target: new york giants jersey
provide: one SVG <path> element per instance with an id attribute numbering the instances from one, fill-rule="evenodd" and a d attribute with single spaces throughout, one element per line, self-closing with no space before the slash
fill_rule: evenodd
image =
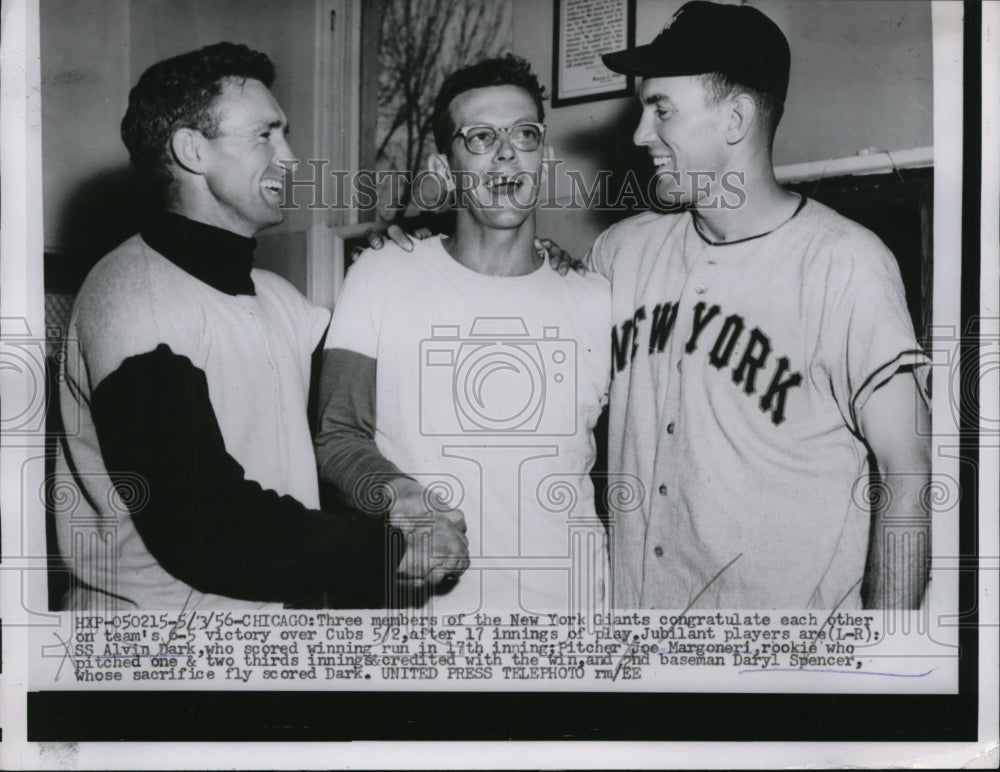
<path id="1" fill-rule="evenodd" d="M 614 599 L 616 607 L 812 608 L 859 607 L 869 533 L 868 454 L 858 426 L 859 411 L 873 392 L 902 368 L 927 362 L 914 338 L 897 263 L 875 235 L 815 201 L 808 201 L 789 221 L 765 236 L 721 245 L 709 244 L 696 230 L 691 214 L 642 214 L 615 225 L 597 239 L 589 257 L 592 268 L 611 279 L 613 301 L 610 472 L 641 492 L 617 507 L 612 520 Z"/>

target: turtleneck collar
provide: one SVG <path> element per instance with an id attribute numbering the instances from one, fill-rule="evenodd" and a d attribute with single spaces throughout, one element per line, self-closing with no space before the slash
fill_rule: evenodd
<path id="1" fill-rule="evenodd" d="M 253 266 L 253 252 L 257 241 L 223 229 L 191 220 L 174 212 L 162 212 L 140 233 L 143 240 L 153 249 L 196 278 L 229 295 L 255 295 L 255 288 L 250 273 Z"/>

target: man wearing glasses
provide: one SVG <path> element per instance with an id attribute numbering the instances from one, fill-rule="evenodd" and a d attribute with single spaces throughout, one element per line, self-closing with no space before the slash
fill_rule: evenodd
<path id="1" fill-rule="evenodd" d="M 593 489 L 588 474 L 596 455 L 592 431 L 605 401 L 610 369 L 607 333 L 610 323 L 609 284 L 593 274 L 562 276 L 546 268 L 534 247 L 536 194 L 544 179 L 543 90 L 525 60 L 510 56 L 480 62 L 451 74 L 435 101 L 434 132 L 437 150 L 428 165 L 456 195 L 455 236 L 424 239 L 409 254 L 396 245 L 364 253 L 347 276 L 326 343 L 322 372 L 317 456 L 321 479 L 335 485 L 357 508 L 378 509 L 390 495 L 390 521 L 404 531 L 432 517 L 443 517 L 466 530 L 471 566 L 462 576 L 449 576 L 433 596 L 414 593 L 396 603 L 470 614 L 481 609 L 588 611 L 603 604 L 606 561 L 604 530 L 595 514 Z"/>

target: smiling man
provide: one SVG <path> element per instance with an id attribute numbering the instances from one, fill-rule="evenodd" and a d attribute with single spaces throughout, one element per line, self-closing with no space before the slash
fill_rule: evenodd
<path id="1" fill-rule="evenodd" d="M 783 189 L 776 181 L 771 152 L 789 81 L 790 50 L 782 30 L 755 8 L 696 1 L 685 4 L 652 43 L 603 57 L 610 69 L 640 77 L 641 116 L 633 141 L 650 152 L 659 199 L 686 209 L 676 214 L 645 213 L 616 224 L 597 239 L 588 264 L 611 280 L 614 322 L 609 454 L 611 471 L 638 476 L 649 493 L 640 510 L 615 514 L 615 605 L 620 607 L 913 608 L 920 604 L 927 580 L 929 521 L 924 495 L 929 473 L 928 411 L 922 376 L 927 359 L 915 341 L 895 258 L 874 235 L 824 206 Z M 868 495 L 869 457 L 883 491 L 871 512 Z M 734 180 L 740 180 L 740 196 L 732 196 Z"/>
<path id="2" fill-rule="evenodd" d="M 543 90 L 525 60 L 510 56 L 480 62 L 448 76 L 436 100 L 433 128 L 437 150 L 428 164 L 456 194 L 457 213 L 454 237 L 423 240 L 408 254 L 395 244 L 364 253 L 349 273 L 337 305 L 324 356 L 317 452 L 321 475 L 362 508 L 389 493 L 391 522 L 405 531 L 429 517 L 444 517 L 467 528 L 471 568 L 438 587 L 438 594 L 401 597 L 400 604 L 426 604 L 453 613 L 493 609 L 584 611 L 603 605 L 606 561 L 604 530 L 595 513 L 593 488 L 588 473 L 596 458 L 592 431 L 605 399 L 610 364 L 606 340 L 610 323 L 608 283 L 598 276 L 560 275 L 546 268 L 534 248 L 536 195 L 544 176 Z"/>
<path id="3" fill-rule="evenodd" d="M 59 545 L 75 574 L 68 606 L 79 609 L 263 608 L 279 604 L 378 606 L 396 579 L 420 586 L 432 570 L 408 539 L 403 557 L 387 548 L 385 520 L 348 511 L 326 512 L 318 510 L 318 487 L 307 410 L 312 360 L 331 319 L 328 310 L 311 305 L 281 277 L 253 268 L 254 233 L 282 221 L 283 162 L 295 159 L 286 139 L 287 119 L 269 89 L 275 71 L 268 57 L 238 44 L 220 43 L 152 65 L 131 91 L 121 133 L 135 167 L 162 186 L 168 209 L 99 262 L 86 279 L 74 307 L 67 336 L 79 341 L 84 366 L 66 368 L 60 394 L 63 413 L 82 417 L 80 434 L 67 437 L 57 465 L 61 495 L 55 497 Z M 465 566 L 460 534 L 438 528 L 435 545 L 454 571 Z"/>

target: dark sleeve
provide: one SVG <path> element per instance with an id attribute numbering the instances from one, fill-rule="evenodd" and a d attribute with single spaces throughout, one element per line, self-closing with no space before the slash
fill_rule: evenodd
<path id="1" fill-rule="evenodd" d="M 399 557 L 398 536 L 381 521 L 349 511 L 332 513 L 310 510 L 290 496 L 282 496 L 246 478 L 244 469 L 226 450 L 203 371 L 162 343 L 154 351 L 127 359 L 94 390 L 91 410 L 106 467 L 116 485 L 125 483 L 119 473 L 140 474 L 148 484 L 148 499 L 130 501 L 133 521 L 148 550 L 169 573 L 202 592 L 244 599 L 285 602 L 326 592 L 332 605 L 362 608 L 382 605 Z"/>
<path id="2" fill-rule="evenodd" d="M 320 379 L 325 345 L 329 329 L 329 324 L 324 331 L 311 357 L 310 374 L 310 382 L 307 401 L 307 414 L 311 436 L 316 437 L 318 424 L 319 398 Z"/>
<path id="3" fill-rule="evenodd" d="M 320 388 L 320 415 L 315 444 L 320 480 L 336 487 L 350 505 L 364 512 L 379 512 L 387 506 L 388 500 L 382 485 L 391 479 L 407 476 L 380 453 L 375 442 L 376 395 L 376 360 L 356 352 L 335 348 L 324 351 Z"/>

